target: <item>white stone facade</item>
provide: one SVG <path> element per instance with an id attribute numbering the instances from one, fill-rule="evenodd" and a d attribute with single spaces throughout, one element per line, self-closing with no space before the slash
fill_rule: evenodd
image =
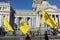
<path id="1" fill-rule="evenodd" d="M 32 3 L 32 10 L 15 10 L 15 15 L 13 16 L 18 17 L 19 20 L 22 18 L 29 24 L 32 30 L 38 30 L 38 28 L 41 29 L 41 31 L 45 32 L 43 30 L 47 30 L 48 26 L 47 28 L 47 23 L 46 25 L 43 21 L 42 23 L 41 16 L 41 9 L 44 8 L 48 13 L 49 14 L 53 17 L 56 22 L 57 22 L 58 28 L 60 28 L 60 11 L 55 5 L 51 5 L 47 2 L 49 1 L 39 0 L 33 0 Z M 2 25 L 3 21 L 3 16 L 6 16 L 9 22 L 10 12 L 10 5 L 11 4 L 2 2 L 1 4 L 0 2 L 0 8 L 1 6 L 0 11 L 0 18 L 1 16 L 0 21 L 0 27 Z M 18 23 L 19 25 L 19 22 Z"/>
<path id="2" fill-rule="evenodd" d="M 27 18 L 27 17 L 30 17 L 30 19 L 29 20 L 31 20 L 31 18 L 34 18 L 35 23 L 34 23 L 34 27 L 40 27 L 40 25 L 43 26 L 45 24 L 42 21 L 40 17 L 41 17 L 41 10 L 42 8 L 45 8 L 45 10 L 48 12 L 48 14 L 52 15 L 52 16 L 54 15 L 55 16 L 58 15 L 59 16 L 60 15 L 59 13 L 60 13 L 60 10 L 55 5 L 50 5 L 48 2 L 48 1 L 42 1 L 42 3 L 39 4 L 39 3 L 34 3 L 33 1 L 32 6 L 33 9 L 32 10 L 15 10 L 16 11 L 15 17 L 22 17 L 23 18 L 23 17 L 26 17 Z M 55 17 L 56 22 L 59 22 L 57 21 L 59 17 L 57 18 Z M 33 24 L 30 22 L 29 25 Z M 41 25 L 42 23 L 43 25 Z M 31 24 L 30 23 L 31 23 Z M 58 24 L 57 24 L 58 25 Z"/>
<path id="3" fill-rule="evenodd" d="M 4 20 L 3 16 L 7 16 L 6 17 L 9 22 L 10 16 L 10 3 L 0 2 L 0 28 L 3 24 L 3 18 Z"/>
<path id="4" fill-rule="evenodd" d="M 42 23 L 41 16 L 41 9 L 44 8 L 48 13 L 49 14 L 53 17 L 56 22 L 57 22 L 58 28 L 60 28 L 60 17 L 59 19 L 60 15 L 60 11 L 55 5 L 51 5 L 47 2 L 49 1 L 41 1 L 41 3 L 36 2 L 35 4 L 35 0 L 32 4 L 32 10 L 15 10 L 16 12 L 15 17 L 21 17 L 27 19 L 28 19 L 29 16 L 29 18 L 28 22 L 31 27 L 32 30 L 36 30 L 41 29 L 42 33 L 46 30 L 50 30 L 49 29 L 48 25 L 43 22 Z M 32 27 L 32 22 L 33 20 L 30 20 L 33 18 L 34 19 L 33 25 Z M 20 14 L 20 15 L 19 16 L 19 14 Z"/>

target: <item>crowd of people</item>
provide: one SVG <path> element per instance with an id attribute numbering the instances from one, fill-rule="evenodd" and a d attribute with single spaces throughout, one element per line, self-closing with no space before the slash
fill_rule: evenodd
<path id="1" fill-rule="evenodd" d="M 28 34 L 24 34 L 24 39 L 27 40 L 31 40 L 31 34 L 27 33 Z"/>
<path id="2" fill-rule="evenodd" d="M 5 36 L 6 32 L 7 33 L 4 29 L 5 28 L 1 28 L 0 26 L 0 36 Z"/>
<path id="3" fill-rule="evenodd" d="M 33 34 L 30 30 L 30 32 L 26 34 L 24 34 L 24 39 L 27 40 L 31 40 L 31 37 L 34 36 L 34 32 Z M 5 36 L 7 32 L 3 29 L 5 28 L 0 27 L 0 36 Z M 44 39 L 47 40 L 49 40 L 49 38 L 46 30 L 44 34 Z M 60 33 L 58 30 L 54 30 L 52 33 L 54 34 L 52 35 L 57 35 L 56 31 L 57 32 L 59 32 Z M 15 32 L 12 33 L 15 34 Z"/>

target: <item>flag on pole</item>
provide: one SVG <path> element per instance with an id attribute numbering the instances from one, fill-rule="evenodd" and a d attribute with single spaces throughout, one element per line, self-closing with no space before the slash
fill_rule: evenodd
<path id="1" fill-rule="evenodd" d="M 25 34 L 30 30 L 30 26 L 22 19 L 20 20 L 19 29 Z"/>
<path id="2" fill-rule="evenodd" d="M 8 21 L 6 17 L 4 17 L 3 25 L 5 26 L 8 31 L 12 31 L 13 32 L 14 31 Z"/>
<path id="3" fill-rule="evenodd" d="M 50 25 L 50 27 L 55 29 L 56 27 L 57 29 L 57 25 L 55 20 L 43 9 L 42 10 L 42 21 L 49 25 Z"/>

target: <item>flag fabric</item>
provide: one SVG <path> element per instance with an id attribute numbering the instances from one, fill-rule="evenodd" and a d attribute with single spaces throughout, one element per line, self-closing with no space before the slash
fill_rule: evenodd
<path id="1" fill-rule="evenodd" d="M 42 9 L 42 21 L 49 25 L 50 27 L 56 29 L 54 28 L 58 28 L 57 27 L 56 21 L 44 10 L 46 9 Z"/>
<path id="2" fill-rule="evenodd" d="M 30 26 L 22 19 L 20 20 L 19 29 L 23 32 L 21 33 L 25 34 L 30 30 Z"/>
<path id="3" fill-rule="evenodd" d="M 12 31 L 13 32 L 14 31 L 8 21 L 6 17 L 4 17 L 3 25 L 5 26 L 8 31 Z"/>

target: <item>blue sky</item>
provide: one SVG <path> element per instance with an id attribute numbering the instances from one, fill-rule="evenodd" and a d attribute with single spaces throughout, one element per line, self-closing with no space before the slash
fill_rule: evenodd
<path id="1" fill-rule="evenodd" d="M 48 2 L 52 5 L 56 5 L 58 9 L 59 8 L 60 10 L 60 0 L 48 0 Z"/>
<path id="2" fill-rule="evenodd" d="M 32 0 L 11 0 L 11 1 L 13 8 L 20 9 L 24 10 L 22 9 L 28 9 L 26 10 L 32 9 Z"/>
<path id="3" fill-rule="evenodd" d="M 11 0 L 11 4 L 14 9 L 18 9 L 25 10 L 31 10 L 32 8 L 32 0 Z M 52 5 L 56 5 L 60 10 L 60 5 L 59 7 L 60 3 L 60 0 L 48 0 L 48 2 Z M 5 0 L 8 1 L 10 0 Z M 0 0 L 1 1 L 3 0 Z"/>

